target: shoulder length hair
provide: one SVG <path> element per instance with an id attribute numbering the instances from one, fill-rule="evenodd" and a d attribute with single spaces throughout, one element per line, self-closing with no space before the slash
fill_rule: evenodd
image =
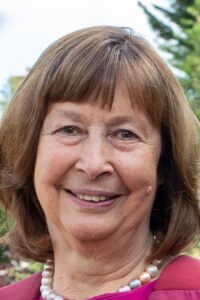
<path id="1" fill-rule="evenodd" d="M 169 68 L 147 42 L 142 38 L 134 34 L 130 29 L 107 26 L 89 28 L 77 31 L 66 36 L 53 43 L 41 56 L 16 92 L 5 113 L 1 124 L 0 139 L 0 200 L 6 211 L 10 212 L 14 220 L 13 225 L 4 240 L 12 246 L 22 256 L 40 261 L 44 261 L 53 256 L 53 251 L 44 214 L 35 193 L 33 181 L 33 175 L 40 132 L 48 107 L 52 102 L 61 101 L 96 101 L 106 107 L 111 108 L 118 82 L 122 81 L 133 104 L 138 106 L 146 112 L 153 125 L 160 129 L 162 141 L 162 151 L 159 163 L 158 172 L 159 183 L 151 215 L 150 226 L 152 233 L 158 236 L 160 243 L 156 245 L 150 259 L 177 254 L 193 242 L 200 230 L 200 217 L 198 199 L 198 126 L 197 121 L 188 104 L 181 87 Z"/>

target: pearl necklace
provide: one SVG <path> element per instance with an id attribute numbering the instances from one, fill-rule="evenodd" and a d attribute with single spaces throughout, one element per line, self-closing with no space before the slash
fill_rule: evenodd
<path id="1" fill-rule="evenodd" d="M 64 300 L 64 298 L 53 291 L 52 288 L 53 279 L 54 267 L 53 261 L 49 260 L 48 259 L 45 265 L 42 273 L 41 285 L 40 287 L 41 295 L 43 300 Z M 146 267 L 145 271 L 140 274 L 137 279 L 133 279 L 126 285 L 121 286 L 117 291 L 118 292 L 125 292 L 130 291 L 145 284 L 149 282 L 158 275 L 158 270 L 162 262 L 161 260 L 154 260 L 152 264 L 151 264 Z"/>

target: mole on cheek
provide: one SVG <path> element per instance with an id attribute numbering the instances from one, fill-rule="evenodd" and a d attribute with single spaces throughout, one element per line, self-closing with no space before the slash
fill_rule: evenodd
<path id="1" fill-rule="evenodd" d="M 147 195 L 151 194 L 152 190 L 152 186 L 148 186 L 146 192 Z"/>

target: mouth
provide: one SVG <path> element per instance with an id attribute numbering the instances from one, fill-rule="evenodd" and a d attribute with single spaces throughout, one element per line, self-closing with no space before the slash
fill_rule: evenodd
<path id="1" fill-rule="evenodd" d="M 115 194 L 106 192 L 107 193 L 103 192 L 81 192 L 79 191 L 65 190 L 69 193 L 74 196 L 78 199 L 86 202 L 93 203 L 103 203 L 107 202 L 112 201 L 116 198 L 120 196 L 119 194 Z"/>

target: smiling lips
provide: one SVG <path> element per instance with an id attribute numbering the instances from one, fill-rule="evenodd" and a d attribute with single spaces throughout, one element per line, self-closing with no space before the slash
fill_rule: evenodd
<path id="1" fill-rule="evenodd" d="M 99 192 L 78 192 L 70 190 L 66 190 L 69 192 L 73 195 L 77 197 L 78 199 L 83 200 L 89 202 L 102 202 L 111 200 L 115 198 L 120 195 L 111 193 Z"/>

